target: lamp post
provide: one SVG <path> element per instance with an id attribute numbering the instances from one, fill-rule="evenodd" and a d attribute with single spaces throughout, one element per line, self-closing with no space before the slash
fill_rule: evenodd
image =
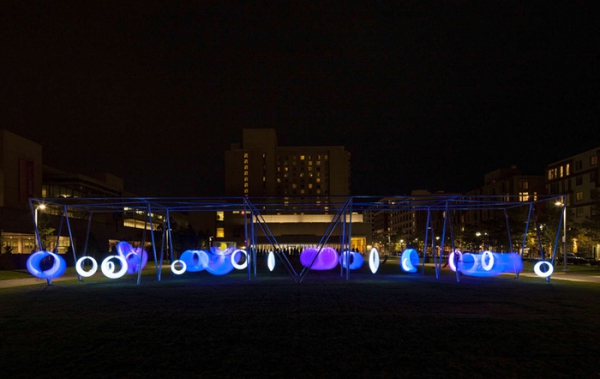
<path id="1" fill-rule="evenodd" d="M 41 239 L 39 235 L 38 224 L 38 210 L 43 210 L 47 207 L 43 204 L 40 204 L 35 208 L 34 213 L 34 222 L 36 238 L 36 244 L 40 243 L 39 249 L 42 249 L 41 243 Z"/>
<path id="2" fill-rule="evenodd" d="M 47 207 L 43 204 L 41 204 L 35 208 L 34 213 L 34 223 L 37 230 L 38 224 L 38 210 L 43 210 Z"/>
<path id="3" fill-rule="evenodd" d="M 558 201 L 554 204 L 557 206 L 562 206 L 563 208 L 563 216 L 562 214 L 563 220 L 563 271 L 568 271 L 567 266 L 567 219 L 566 200 L 566 195 L 565 195 L 562 202 Z"/>

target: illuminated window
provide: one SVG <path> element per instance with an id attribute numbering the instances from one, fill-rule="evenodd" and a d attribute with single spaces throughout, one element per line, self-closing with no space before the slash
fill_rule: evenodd
<path id="1" fill-rule="evenodd" d="M 219 221 L 224 221 L 224 212 L 222 211 L 217 211 L 216 214 L 216 220 Z"/>
<path id="2" fill-rule="evenodd" d="M 594 155 L 590 157 L 590 165 L 595 166 L 598 164 L 598 156 L 596 155 Z"/>
<path id="3" fill-rule="evenodd" d="M 244 158 L 248 158 L 248 153 L 244 153 Z"/>
<path id="4" fill-rule="evenodd" d="M 300 161 L 301 159 L 303 161 L 305 158 L 304 154 L 303 156 L 302 154 L 300 157 Z"/>
<path id="5" fill-rule="evenodd" d="M 223 238 L 225 237 L 224 228 L 220 227 L 216 229 L 216 238 Z"/>
<path id="6" fill-rule="evenodd" d="M 244 177 L 244 182 L 248 182 L 249 177 L 248 179 L 248 177 Z"/>
<path id="7" fill-rule="evenodd" d="M 321 182 L 321 178 L 316 178 L 316 182 L 319 183 Z"/>
<path id="8" fill-rule="evenodd" d="M 563 177 L 563 166 L 560 166 L 559 171 L 559 176 L 562 177 Z"/>
<path id="9" fill-rule="evenodd" d="M 297 188 L 297 184 L 295 182 L 292 186 L 293 189 Z"/>
<path id="10" fill-rule="evenodd" d="M 244 188 L 248 188 L 249 186 L 247 182 L 245 183 L 244 184 Z"/>
<path id="11" fill-rule="evenodd" d="M 312 167 L 313 162 L 311 161 L 308 162 L 310 167 L 311 165 Z"/>
<path id="12" fill-rule="evenodd" d="M 247 194 L 248 194 L 248 189 L 244 189 L 244 193 Z"/>
<path id="13" fill-rule="evenodd" d="M 244 170 L 248 170 L 248 165 L 244 165 Z"/>
<path id="14" fill-rule="evenodd" d="M 576 201 L 582 201 L 583 199 L 583 192 L 577 192 L 576 195 Z"/>
<path id="15" fill-rule="evenodd" d="M 311 182 L 309 185 L 308 183 L 308 188 L 312 189 L 313 188 L 313 184 Z"/>
<path id="16" fill-rule="evenodd" d="M 248 171 L 244 171 L 244 176 L 248 176 Z"/>
<path id="17" fill-rule="evenodd" d="M 243 161 L 244 164 L 248 164 L 248 159 L 244 159 L 244 163 Z"/>
<path id="18" fill-rule="evenodd" d="M 565 167 L 565 171 L 566 171 L 565 175 L 568 176 L 570 175 L 570 165 L 568 162 Z"/>
<path id="19" fill-rule="evenodd" d="M 316 165 L 320 165 L 321 163 L 320 159 L 319 161 L 318 159 L 316 162 Z"/>
<path id="20" fill-rule="evenodd" d="M 519 201 L 529 201 L 529 193 L 527 192 L 519 192 Z"/>

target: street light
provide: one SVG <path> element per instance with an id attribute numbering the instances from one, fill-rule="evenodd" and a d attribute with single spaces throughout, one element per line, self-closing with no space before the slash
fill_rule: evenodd
<path id="1" fill-rule="evenodd" d="M 47 207 L 43 204 L 41 204 L 35 208 L 34 213 L 34 221 L 36 229 L 37 229 L 38 225 L 38 210 L 43 210 Z"/>
<path id="2" fill-rule="evenodd" d="M 562 206 L 563 208 L 563 271 L 568 271 L 567 266 L 567 221 L 566 200 L 566 194 L 563 198 L 563 202 L 557 201 L 555 203 L 556 206 Z"/>

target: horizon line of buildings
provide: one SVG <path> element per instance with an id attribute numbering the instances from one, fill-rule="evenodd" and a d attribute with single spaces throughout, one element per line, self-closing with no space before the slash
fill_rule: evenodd
<path id="1" fill-rule="evenodd" d="M 280 198 L 288 208 L 290 214 L 295 214 L 294 207 L 297 203 L 316 202 L 324 213 L 332 213 L 327 204 L 331 197 L 351 196 L 351 156 L 343 146 L 279 146 L 274 129 L 243 129 L 242 143 L 232 143 L 230 149 L 224 152 L 225 174 L 225 195 L 232 196 Z M 10 245 L 14 252 L 29 253 L 36 247 L 28 198 L 87 197 L 117 197 L 140 196 L 126 191 L 123 179 L 109 173 L 79 174 L 69 173 L 43 165 L 43 146 L 0 128 L 0 234 L 4 247 Z M 598 158 L 600 151 L 600 146 L 546 165 L 545 175 L 524 175 L 518 167 L 501 168 L 485 174 L 482 186 L 466 192 L 466 195 L 506 196 L 507 200 L 530 201 L 544 194 L 565 194 L 570 220 L 581 220 L 591 217 L 595 209 L 595 191 L 600 188 Z M 355 221 L 352 248 L 361 251 L 388 239 L 393 235 L 406 242 L 424 222 L 416 215 L 406 212 L 367 212 Z M 215 241 L 234 241 L 239 244 L 241 226 L 235 215 L 225 217 L 221 211 L 216 215 L 174 215 L 178 224 L 198 230 L 205 230 Z M 123 214 L 106 216 L 95 221 L 95 232 L 108 249 L 120 239 L 135 239 L 135 232 L 146 227 L 142 217 L 124 209 Z M 318 222 L 301 222 L 305 230 L 299 233 L 290 226 L 300 223 L 289 219 L 289 215 L 279 223 L 273 214 L 271 220 L 274 231 L 285 243 L 308 242 L 324 227 Z M 464 224 L 476 224 L 494 216 L 484 211 L 466 214 L 460 221 Z M 68 238 L 60 239 L 57 248 L 63 253 L 68 247 Z M 410 196 L 429 195 L 430 191 L 417 189 Z M 298 212 L 299 219 L 307 220 L 306 212 Z M 600 251 L 593 251 L 594 258 L 599 255 Z"/>

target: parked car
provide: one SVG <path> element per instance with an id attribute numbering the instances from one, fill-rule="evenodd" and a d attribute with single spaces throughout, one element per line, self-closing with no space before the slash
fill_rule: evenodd
<path id="1" fill-rule="evenodd" d="M 567 253 L 567 264 L 580 265 L 586 265 L 591 264 L 591 260 L 573 253 Z M 558 259 L 562 262 L 563 257 L 562 256 Z"/>

